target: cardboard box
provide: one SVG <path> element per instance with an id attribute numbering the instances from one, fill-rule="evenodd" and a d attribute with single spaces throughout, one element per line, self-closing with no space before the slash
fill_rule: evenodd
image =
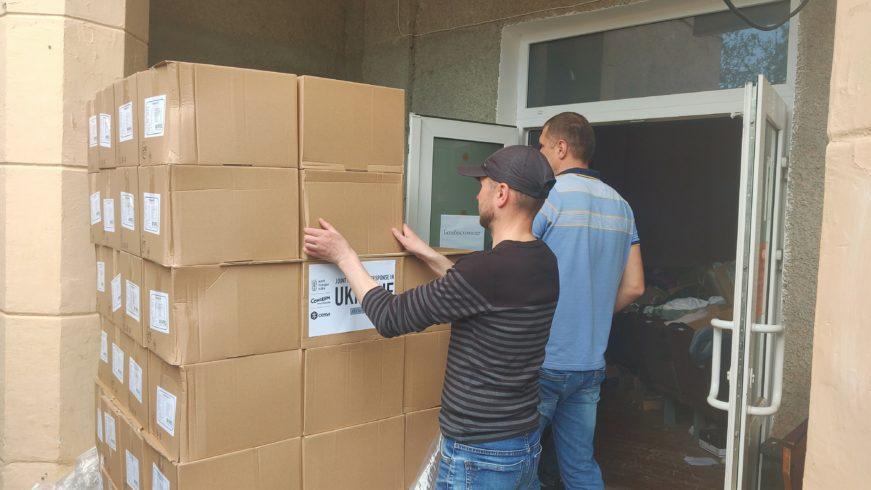
<path id="1" fill-rule="evenodd" d="M 317 347 L 369 340 L 382 338 L 360 307 L 360 301 L 353 293 L 344 275 L 337 266 L 321 262 L 305 262 L 303 266 L 303 288 L 301 318 L 303 337 L 301 343 L 303 348 Z M 397 292 L 397 286 L 402 284 L 404 257 L 396 255 L 373 258 L 363 260 L 363 265 L 381 286 L 392 292 Z"/>
<path id="2" fill-rule="evenodd" d="M 301 455 L 301 438 L 295 438 L 189 463 L 172 462 L 147 443 L 145 447 L 145 477 L 148 485 L 142 489 L 200 490 L 278 489 L 297 490 L 302 488 Z"/>
<path id="3" fill-rule="evenodd" d="M 115 324 L 125 333 L 130 336 L 140 345 L 144 345 L 144 339 L 141 319 L 143 299 L 142 288 L 143 260 L 137 256 L 124 252 L 119 252 L 117 266 L 121 273 L 122 288 L 124 300 L 123 316 L 121 321 Z"/>
<path id="4" fill-rule="evenodd" d="M 705 273 L 703 280 L 706 287 L 724 298 L 729 305 L 733 304 L 735 284 L 734 282 L 735 266 L 734 262 L 718 263 L 712 265 Z"/>
<path id="5" fill-rule="evenodd" d="M 114 342 L 115 334 L 115 327 L 109 320 L 101 315 L 100 318 L 100 347 L 97 374 L 97 378 L 108 390 L 111 395 L 113 381 L 112 366 L 112 346 Z"/>
<path id="6" fill-rule="evenodd" d="M 163 62 L 138 75 L 137 84 L 143 113 L 140 146 L 140 165 L 183 164 L 216 165 L 236 165 L 298 168 L 297 76 L 288 74 L 209 65 L 172 62 Z"/>
<path id="7" fill-rule="evenodd" d="M 153 354 L 149 357 L 147 378 L 151 400 L 149 415 L 149 432 L 160 450 L 172 461 L 185 463 L 301 436 L 302 384 L 302 352 L 297 350 L 216 361 L 186 366 L 170 366 Z"/>
<path id="8" fill-rule="evenodd" d="M 415 334 L 406 336 L 406 341 L 403 412 L 405 413 L 432 408 L 440 405 L 449 345 L 450 341 L 450 331 L 437 331 L 439 332 Z"/>
<path id="9" fill-rule="evenodd" d="M 99 245 L 95 245 L 95 251 L 96 291 L 96 304 L 97 310 L 100 314 L 108 317 L 111 316 L 111 281 L 114 271 L 114 257 L 112 249 Z"/>
<path id="10" fill-rule="evenodd" d="M 139 75 L 135 74 L 123 79 L 115 81 L 113 85 L 114 101 L 113 105 L 115 121 L 116 165 L 120 167 L 131 166 L 139 166 L 139 129 L 141 114 L 138 105 L 137 80 Z"/>
<path id="11" fill-rule="evenodd" d="M 230 262 L 290 260 L 299 258 L 298 170 L 294 169 L 186 166 L 149 166 L 139 168 L 139 185 L 142 197 L 141 257 L 166 266 L 216 264 Z"/>
<path id="12" fill-rule="evenodd" d="M 115 169 L 106 169 L 101 171 L 97 183 L 101 185 L 103 200 L 102 216 L 103 228 L 103 239 L 101 244 L 111 247 L 117 250 L 120 249 L 120 208 L 118 191 L 116 187 L 116 173 Z"/>
<path id="13" fill-rule="evenodd" d="M 123 326 L 125 313 L 124 300 L 124 282 L 122 275 L 121 252 L 113 249 L 107 249 L 111 251 L 112 259 L 112 270 L 111 275 L 106 275 L 111 278 L 108 285 L 109 293 L 108 301 L 109 299 L 108 307 L 109 313 L 106 317 L 112 324 L 116 325 Z"/>
<path id="14" fill-rule="evenodd" d="M 309 435 L 396 416 L 402 413 L 404 338 L 398 338 L 310 349 L 305 351 L 305 385 L 304 434 Z"/>
<path id="15" fill-rule="evenodd" d="M 105 88 L 97 92 L 95 100 L 95 111 L 97 114 L 98 136 L 98 160 L 100 169 L 107 169 L 116 167 L 115 122 L 114 113 L 115 115 L 114 89 L 111 84 Z"/>
<path id="16" fill-rule="evenodd" d="M 101 467 L 100 472 L 101 481 L 103 490 L 116 490 L 119 488 L 115 484 L 111 479 L 111 478 L 105 469 Z"/>
<path id="17" fill-rule="evenodd" d="M 300 349 L 300 279 L 302 264 L 298 262 L 289 263 L 169 268 L 144 260 L 143 317 L 145 345 L 168 363 L 173 365 L 190 364 L 248 355 Z"/>
<path id="18" fill-rule="evenodd" d="M 119 167 L 114 172 L 113 186 L 115 190 L 113 194 L 117 199 L 116 204 L 119 208 L 119 221 L 115 224 L 119 234 L 118 242 L 119 249 L 134 255 L 140 255 L 140 232 L 142 223 L 141 218 L 141 205 L 138 181 L 138 169 L 134 167 Z"/>
<path id="19" fill-rule="evenodd" d="M 419 475 L 431 452 L 437 443 L 440 431 L 439 422 L 440 407 L 427 410 L 405 414 L 405 456 L 404 460 L 405 466 L 405 473 L 404 488 L 412 488 L 413 483 Z"/>
<path id="20" fill-rule="evenodd" d="M 401 416 L 303 438 L 303 477 L 304 487 L 308 490 L 360 489 L 398 489 L 403 487 L 404 467 L 404 417 Z"/>
<path id="21" fill-rule="evenodd" d="M 126 376 L 127 366 L 127 353 L 122 347 L 122 332 L 116 325 L 110 344 L 109 351 L 111 375 L 109 387 L 111 392 L 111 396 L 115 404 L 119 407 L 126 409 L 127 399 L 127 380 Z"/>
<path id="22" fill-rule="evenodd" d="M 124 367 L 124 385 L 126 389 L 117 396 L 120 404 L 125 408 L 131 417 L 131 421 L 141 428 L 147 427 L 148 421 L 148 411 L 150 399 L 147 381 L 148 369 L 147 371 L 149 354 L 147 349 L 135 342 L 133 338 L 118 331 L 116 335 L 116 341 L 126 356 L 126 361 Z"/>
<path id="23" fill-rule="evenodd" d="M 122 479 L 120 488 L 129 489 L 139 489 L 143 490 L 152 489 L 151 485 L 146 485 L 145 444 L 142 434 L 141 429 L 138 425 L 132 424 L 130 420 L 125 417 L 124 423 L 120 424 L 121 456 L 122 469 L 121 474 Z"/>
<path id="24" fill-rule="evenodd" d="M 373 255 L 404 252 L 402 248 L 391 232 L 392 227 L 401 228 L 403 221 L 403 183 L 401 174 L 360 172 L 343 172 L 303 170 L 300 177 L 302 202 L 301 227 L 319 227 L 318 218 L 323 218 L 341 232 L 359 255 Z"/>
<path id="25" fill-rule="evenodd" d="M 95 99 L 91 99 L 86 102 L 86 114 L 88 122 L 87 140 L 85 144 L 87 149 L 88 169 L 89 174 L 98 172 L 100 168 L 99 163 L 99 154 L 98 115 L 95 108 L 96 103 Z"/>
<path id="26" fill-rule="evenodd" d="M 121 444 L 120 433 L 123 424 L 125 424 L 121 411 L 112 401 L 108 396 L 101 397 L 101 404 L 103 415 L 103 433 L 105 444 L 105 456 L 103 460 L 103 467 L 112 482 L 117 486 L 123 481 L 123 465 L 122 458 L 123 448 Z"/>
<path id="27" fill-rule="evenodd" d="M 299 78 L 300 120 L 300 167 L 307 168 L 387 172 L 402 173 L 405 148 L 405 95 L 403 90 L 309 76 Z"/>
<path id="28" fill-rule="evenodd" d="M 90 238 L 92 243 L 97 244 L 103 243 L 104 235 L 102 217 L 102 198 L 103 194 L 101 184 L 100 173 L 88 173 L 89 198 L 90 210 Z"/>

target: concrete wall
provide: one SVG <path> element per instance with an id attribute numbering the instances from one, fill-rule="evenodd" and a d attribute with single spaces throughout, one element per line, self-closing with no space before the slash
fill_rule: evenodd
<path id="1" fill-rule="evenodd" d="M 361 81 L 407 88 L 410 110 L 420 114 L 485 122 L 495 122 L 501 34 L 503 26 L 543 17 L 600 9 L 633 2 L 629 1 L 593 1 L 576 6 L 578 2 L 551 0 L 533 2 L 517 1 L 404 0 L 399 2 L 384 0 L 366 0 L 355 14 L 364 20 L 363 39 L 348 37 L 356 45 L 363 46 Z M 774 436 L 783 436 L 807 417 L 821 219 L 824 148 L 834 24 L 834 0 L 812 1 L 801 14 L 797 39 L 797 67 L 787 203 L 783 316 L 788 329 L 785 369 L 785 393 L 781 412 L 775 419 Z"/>
<path id="2" fill-rule="evenodd" d="M 832 72 L 827 154 L 825 164 L 825 200 L 823 212 L 823 237 L 820 248 L 818 295 L 816 315 L 807 461 L 804 480 L 805 488 L 816 489 L 845 488 L 867 488 L 871 479 L 868 451 L 871 429 L 868 417 L 871 397 L 871 357 L 868 353 L 871 342 L 871 311 L 866 307 L 868 279 L 871 275 L 871 258 L 868 245 L 871 241 L 871 114 L 868 110 L 871 105 L 871 28 L 871 0 L 839 0 L 837 4 L 836 34 Z"/>
<path id="3" fill-rule="evenodd" d="M 346 30 L 347 10 L 356 8 L 355 3 L 338 0 L 257 0 L 241 2 L 226 0 L 181 1 L 173 0 L 151 0 L 151 40 L 149 55 L 149 65 L 166 59 L 236 66 L 347 79 L 356 77 L 356 73 L 350 73 L 356 65 L 346 55 Z"/>
<path id="4" fill-rule="evenodd" d="M 0 2 L 0 489 L 29 488 L 41 479 L 52 480 L 68 469 L 78 455 L 94 443 L 93 379 L 96 371 L 98 346 L 98 318 L 95 312 L 94 248 L 89 243 L 85 100 L 111 81 L 146 65 L 148 1 L 23 0 L 14 2 Z"/>

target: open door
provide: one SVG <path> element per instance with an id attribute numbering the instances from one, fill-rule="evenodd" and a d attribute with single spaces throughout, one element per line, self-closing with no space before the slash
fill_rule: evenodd
<path id="1" fill-rule="evenodd" d="M 518 144 L 520 136 L 517 127 L 444 119 L 420 116 L 412 113 L 410 119 L 406 212 L 406 218 L 413 230 L 432 246 L 481 250 L 490 245 L 490 237 L 478 223 L 478 210 L 476 198 L 479 186 L 474 180 L 458 175 L 456 171 L 458 166 L 480 163 L 493 152 L 505 146 Z"/>
<path id="2" fill-rule="evenodd" d="M 785 180 L 788 112 L 787 106 L 764 77 L 760 76 L 756 84 L 748 83 L 745 90 L 745 106 L 743 114 L 743 133 L 733 321 L 712 320 L 714 331 L 711 388 L 707 401 L 713 406 L 728 411 L 725 489 L 759 488 L 760 446 L 770 430 L 771 417 L 779 408 L 781 400 L 784 344 L 784 331 L 781 318 L 782 213 L 784 199 L 783 184 Z M 729 401 L 718 400 L 720 356 L 724 331 L 731 331 L 731 360 L 727 378 L 729 382 Z"/>

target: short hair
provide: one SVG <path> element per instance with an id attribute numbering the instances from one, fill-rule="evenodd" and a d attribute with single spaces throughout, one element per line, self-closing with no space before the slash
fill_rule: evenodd
<path id="1" fill-rule="evenodd" d="M 517 207 L 522 210 L 526 211 L 530 216 L 535 217 L 539 212 L 545 201 L 545 199 L 535 198 L 516 190 L 512 189 L 517 197 Z"/>
<path id="2" fill-rule="evenodd" d="M 595 151 L 595 134 L 593 129 L 588 120 L 583 116 L 574 112 L 564 112 L 551 117 L 544 125 L 542 130 L 547 132 L 548 137 L 566 141 L 570 153 L 575 157 L 588 164 L 591 161 Z"/>

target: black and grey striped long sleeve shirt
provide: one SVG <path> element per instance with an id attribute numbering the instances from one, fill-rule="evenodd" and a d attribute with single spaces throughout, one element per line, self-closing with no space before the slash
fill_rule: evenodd
<path id="1" fill-rule="evenodd" d="M 440 416 L 441 431 L 448 437 L 464 443 L 486 442 L 512 438 L 536 428 L 538 424 L 538 371 L 542 363 L 559 292 L 557 258 L 542 241 L 527 242 L 503 241 L 490 251 L 471 254 L 460 259 L 444 277 L 396 296 L 381 288 L 372 289 L 364 297 L 362 307 L 382 335 L 389 337 L 420 331 L 431 325 L 452 322 L 452 327 Z"/>

